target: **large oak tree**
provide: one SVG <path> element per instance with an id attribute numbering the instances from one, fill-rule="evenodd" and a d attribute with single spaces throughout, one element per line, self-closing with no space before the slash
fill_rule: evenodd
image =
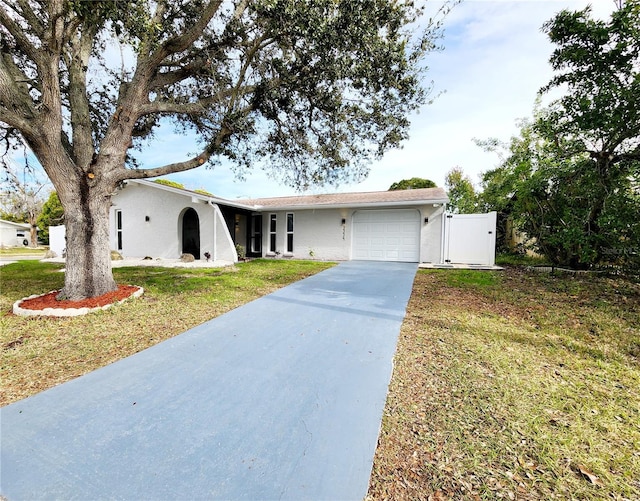
<path id="1" fill-rule="evenodd" d="M 115 288 L 110 262 L 108 212 L 113 191 L 126 179 L 154 177 L 190 169 L 225 158 L 232 161 L 240 173 L 260 159 L 275 171 L 283 181 L 298 188 L 364 178 L 370 160 L 399 145 L 407 135 L 409 114 L 425 102 L 429 89 L 422 86 L 423 56 L 436 48 L 444 7 L 417 32 L 413 31 L 423 11 L 408 1 L 380 0 L 109 0 L 97 2 L 82 0 L 0 0 L 0 118 L 4 141 L 24 140 L 38 159 L 54 185 L 64 209 L 67 232 L 67 267 L 62 298 L 77 299 L 103 294 Z M 141 147 L 159 126 L 168 123 L 198 136 L 202 150 L 171 165 L 136 166 L 131 148 Z M 122 60 L 104 56 L 115 39 L 121 48 Z"/>

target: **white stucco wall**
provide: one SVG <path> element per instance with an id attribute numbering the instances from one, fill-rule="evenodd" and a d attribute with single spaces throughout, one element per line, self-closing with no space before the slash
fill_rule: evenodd
<path id="1" fill-rule="evenodd" d="M 264 210 L 263 215 L 263 256 L 269 256 L 269 222 L 271 213 L 277 214 L 276 249 L 284 257 L 297 259 L 342 260 L 351 260 L 352 228 L 351 222 L 356 209 L 310 209 L 308 210 L 276 211 Z M 440 262 L 442 231 L 441 220 L 444 207 L 440 206 L 427 205 L 416 208 L 420 211 L 421 222 L 420 249 L 420 262 Z M 289 211 L 294 214 L 294 248 L 292 254 L 285 254 L 286 242 L 286 215 Z M 428 223 L 424 223 L 424 217 L 430 218 Z M 341 222 L 344 217 L 345 225 Z M 408 208 L 405 206 L 396 208 Z"/>
<path id="2" fill-rule="evenodd" d="M 427 263 L 442 263 L 443 218 L 445 206 L 434 207 L 430 205 L 421 207 L 422 220 L 421 243 L 420 262 Z M 428 223 L 424 223 L 424 218 L 428 218 Z"/>
<path id="3" fill-rule="evenodd" d="M 349 260 L 351 236 L 348 210 L 330 209 L 304 210 L 263 212 L 263 255 L 268 256 L 270 214 L 275 213 L 277 217 L 276 248 L 283 256 L 296 259 Z M 286 213 L 294 213 L 294 238 L 293 253 L 289 254 L 285 253 L 286 245 Z M 342 218 L 348 219 L 343 229 L 341 222 Z"/>
<path id="4" fill-rule="evenodd" d="M 49 249 L 58 257 L 62 257 L 66 250 L 66 228 L 63 224 L 58 226 L 49 226 Z"/>
<path id="5" fill-rule="evenodd" d="M 175 259 L 182 254 L 182 216 L 187 208 L 192 208 L 198 213 L 200 226 L 200 248 L 202 260 L 205 252 L 210 252 L 214 260 L 237 261 L 237 255 L 233 241 L 219 208 L 205 200 L 153 186 L 132 182 L 114 195 L 110 215 L 110 239 L 112 248 L 117 249 L 116 211 L 122 211 L 123 236 L 121 253 L 126 257 L 145 257 Z M 270 214 L 277 214 L 276 249 L 281 257 L 297 259 L 348 260 L 352 258 L 352 223 L 355 212 L 368 209 L 341 208 L 311 209 L 262 211 L 263 256 L 274 256 L 269 251 L 269 240 Z M 420 223 L 420 262 L 442 262 L 442 215 L 444 207 L 428 204 L 421 206 L 400 205 L 395 207 L 375 207 L 375 210 L 394 209 L 415 209 L 419 211 Z M 294 213 L 293 252 L 286 252 L 287 230 L 287 213 Z M 238 228 L 231 228 L 243 237 L 246 233 L 247 216 L 240 216 Z"/>
<path id="6" fill-rule="evenodd" d="M 209 204 L 198 199 L 135 183 L 131 183 L 114 195 L 110 212 L 110 240 L 112 249 L 117 249 L 115 214 L 117 210 L 122 210 L 123 239 L 121 254 L 126 257 L 146 257 L 172 259 L 179 258 L 182 252 L 181 219 L 185 210 L 190 207 L 196 211 L 199 217 L 200 231 L 200 246 L 201 256 L 204 260 L 204 253 L 208 252 L 214 255 L 214 237 L 213 230 L 214 210 Z M 144 220 L 147 215 L 150 221 Z"/>
<path id="7" fill-rule="evenodd" d="M 12 247 L 17 245 L 16 232 L 17 234 L 15 227 L 2 224 L 0 228 L 0 246 L 5 247 Z"/>
<path id="8" fill-rule="evenodd" d="M 237 262 L 238 258 L 234 243 L 229 233 L 223 216 L 218 206 L 214 205 L 212 207 L 214 212 L 213 216 L 214 234 L 214 238 L 215 246 L 212 255 L 214 261 L 222 261 Z"/>

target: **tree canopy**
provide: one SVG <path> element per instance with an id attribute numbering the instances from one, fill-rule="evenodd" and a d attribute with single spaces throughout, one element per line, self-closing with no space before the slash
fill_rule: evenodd
<path id="1" fill-rule="evenodd" d="M 390 0 L 195 0 L 184 2 L 161 0 L 101 1 L 69 0 L 0 0 L 0 106 L 1 138 L 8 145 L 22 140 L 34 153 L 54 185 L 64 209 L 67 229 L 67 271 L 62 295 L 71 299 L 102 294 L 115 288 L 109 261 L 107 209 L 112 192 L 125 179 L 157 177 L 228 159 L 240 175 L 258 162 L 285 183 L 298 188 L 360 180 L 368 173 L 368 162 L 400 144 L 408 135 L 409 114 L 427 102 L 430 88 L 424 86 L 424 56 L 437 48 L 441 19 L 453 3 L 446 2 L 437 15 L 418 24 L 425 8 Z M 173 125 L 179 132 L 196 133 L 200 150 L 177 162 L 164 165 L 136 165 L 135 148 L 146 148 L 160 126 Z"/>
<path id="2" fill-rule="evenodd" d="M 369 1 L 298 0 L 245 2 L 196 0 L 185 2 L 51 0 L 47 2 L 2 0 L 0 16 L 4 35 L 0 119 L 8 125 L 4 132 L 20 132 L 38 156 L 40 149 L 36 135 L 47 117 L 57 122 L 62 133 L 58 148 L 88 172 L 90 166 L 99 167 L 107 154 L 115 156 L 119 166 L 108 173 L 116 180 L 156 176 L 193 168 L 225 158 L 246 169 L 260 159 L 294 187 L 361 179 L 367 172 L 366 163 L 407 138 L 408 114 L 424 103 L 429 91 L 421 86 L 422 57 L 435 48 L 440 32 L 436 21 L 418 33 L 411 30 L 422 11 L 408 3 Z M 127 152 L 131 147 L 142 147 L 163 119 L 169 117 L 179 130 L 197 132 L 202 150 L 184 162 L 151 168 L 125 169 L 124 161 L 134 168 L 134 157 Z M 133 61 L 116 64 L 102 57 L 113 36 Z"/>
<path id="3" fill-rule="evenodd" d="M 450 201 L 447 205 L 449 211 L 454 213 L 471 214 L 478 211 L 478 207 L 477 194 L 473 183 L 469 177 L 464 173 L 460 167 L 454 167 L 446 174 L 445 183 L 446 190 Z"/>
<path id="4" fill-rule="evenodd" d="M 413 178 L 400 180 L 402 181 L 395 182 L 391 185 L 388 191 L 412 189 L 432 188 L 437 187 L 436 183 L 428 179 L 413 177 Z"/>
<path id="5" fill-rule="evenodd" d="M 574 12 L 564 10 L 542 27 L 556 47 L 550 61 L 556 74 L 543 91 L 566 85 L 566 93 L 547 107 L 536 109 L 533 122 L 522 122 L 520 136 L 512 138 L 500 167 L 485 174 L 483 197 L 491 208 L 509 212 L 522 229 L 535 240 L 535 246 L 554 263 L 585 269 L 604 262 L 613 262 L 628 266 L 640 265 L 640 224 L 638 220 L 640 203 L 640 1 L 629 0 L 613 13 L 608 21 L 592 19 L 590 8 Z M 498 143 L 487 143 L 494 151 Z"/>
<path id="6" fill-rule="evenodd" d="M 47 245 L 49 242 L 49 226 L 55 226 L 62 225 L 64 220 L 64 210 L 56 192 L 52 191 L 47 200 L 43 205 L 40 214 L 37 219 L 37 225 L 39 229 L 39 236 Z"/>

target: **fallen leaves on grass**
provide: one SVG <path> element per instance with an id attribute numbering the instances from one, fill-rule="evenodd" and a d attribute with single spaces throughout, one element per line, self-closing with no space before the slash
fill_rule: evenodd
<path id="1" fill-rule="evenodd" d="M 455 272 L 419 272 L 399 339 L 368 496 L 369 500 L 490 499 L 544 500 L 549 499 L 639 499 L 640 456 L 633 452 L 640 441 L 640 409 L 640 366 L 627 352 L 640 327 L 640 285 L 598 277 L 556 277 L 511 270 L 475 281 L 472 274 L 456 278 Z"/>
<path id="2" fill-rule="evenodd" d="M 583 477 L 588 480 L 591 484 L 600 486 L 602 483 L 596 475 L 592 473 L 592 472 L 582 465 L 574 465 L 575 470 Z"/>

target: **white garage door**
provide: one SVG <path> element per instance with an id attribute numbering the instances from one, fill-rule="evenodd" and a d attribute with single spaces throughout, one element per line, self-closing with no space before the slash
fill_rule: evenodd
<path id="1" fill-rule="evenodd" d="M 420 213 L 416 210 L 367 210 L 356 212 L 353 217 L 353 229 L 352 260 L 368 260 L 414 262 L 419 262 L 420 236 Z"/>

